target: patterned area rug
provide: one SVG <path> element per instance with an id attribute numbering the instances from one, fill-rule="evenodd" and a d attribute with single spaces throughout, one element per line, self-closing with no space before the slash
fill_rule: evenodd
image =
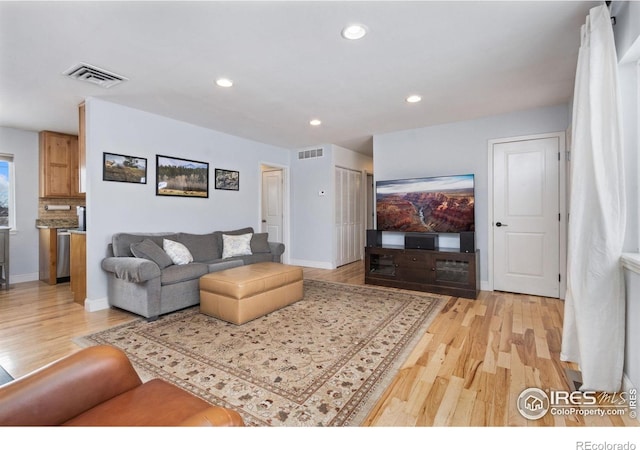
<path id="1" fill-rule="evenodd" d="M 240 326 L 234 325 L 199 313 L 198 306 L 170 314 L 150 323 L 141 319 L 75 340 L 81 346 L 108 344 L 124 349 L 144 380 L 154 377 L 163 378 L 189 391 L 211 403 L 235 409 L 240 413 L 248 426 L 357 426 L 363 422 L 433 318 L 445 303 L 445 297 L 407 291 L 306 280 L 304 300 Z"/>

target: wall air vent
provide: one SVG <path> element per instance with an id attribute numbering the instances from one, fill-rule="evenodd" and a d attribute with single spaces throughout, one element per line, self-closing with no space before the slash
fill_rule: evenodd
<path id="1" fill-rule="evenodd" d="M 89 82 L 105 88 L 109 88 L 128 80 L 124 77 L 84 63 L 81 63 L 70 68 L 62 74 L 74 79 Z"/>
<path id="2" fill-rule="evenodd" d="M 314 158 L 318 158 L 323 156 L 323 151 L 322 147 L 317 149 L 299 151 L 298 155 L 298 159 L 300 160 Z"/>

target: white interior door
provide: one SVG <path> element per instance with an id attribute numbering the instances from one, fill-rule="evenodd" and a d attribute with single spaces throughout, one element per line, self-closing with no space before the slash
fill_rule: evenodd
<path id="1" fill-rule="evenodd" d="M 362 202 L 362 174 L 357 171 L 336 167 L 335 172 L 335 222 L 336 244 L 336 265 L 339 266 L 359 260 L 362 256 L 364 230 L 363 215 L 364 206 Z"/>
<path id="2" fill-rule="evenodd" d="M 542 138 L 494 143 L 493 148 L 493 247 L 493 279 L 496 290 L 559 298 L 560 290 L 560 205 L 559 197 L 560 135 Z"/>
<path id="3" fill-rule="evenodd" d="M 266 170 L 262 172 L 262 232 L 268 232 L 269 241 L 274 242 L 283 242 L 283 177 L 282 170 Z"/>

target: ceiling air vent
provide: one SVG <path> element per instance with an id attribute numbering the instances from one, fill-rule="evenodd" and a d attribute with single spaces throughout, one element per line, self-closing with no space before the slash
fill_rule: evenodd
<path id="1" fill-rule="evenodd" d="M 323 151 L 322 147 L 317 149 L 299 151 L 298 155 L 298 159 L 300 160 L 314 158 L 318 158 L 323 156 Z"/>
<path id="2" fill-rule="evenodd" d="M 104 70 L 84 63 L 77 64 L 64 72 L 64 75 L 74 79 L 89 82 L 105 88 L 109 88 L 127 80 L 125 77 Z"/>

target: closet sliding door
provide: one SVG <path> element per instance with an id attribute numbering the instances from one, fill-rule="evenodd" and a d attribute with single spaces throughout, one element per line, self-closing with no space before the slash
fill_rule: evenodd
<path id="1" fill-rule="evenodd" d="M 335 210 L 336 256 L 336 265 L 341 266 L 362 259 L 363 240 L 364 232 L 363 214 L 362 173 L 336 166 L 335 171 Z"/>

